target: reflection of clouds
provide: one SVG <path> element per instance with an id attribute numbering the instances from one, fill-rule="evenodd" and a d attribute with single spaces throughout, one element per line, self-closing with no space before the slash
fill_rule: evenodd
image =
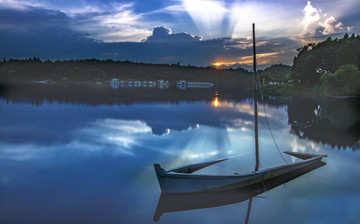
<path id="1" fill-rule="evenodd" d="M 252 100 L 246 100 L 241 102 L 227 101 L 221 101 L 220 99 L 221 108 L 228 111 L 231 111 L 236 116 L 225 116 L 221 118 L 220 123 L 220 127 L 226 127 L 228 131 L 234 131 L 234 129 L 239 129 L 243 131 L 251 131 L 254 127 L 254 105 Z M 281 129 L 283 125 L 287 125 L 287 119 L 283 119 L 288 116 L 287 115 L 286 107 L 277 108 L 271 106 L 267 104 L 260 104 L 259 102 L 258 107 L 259 127 L 267 127 L 267 123 L 265 119 L 266 117 L 272 130 L 277 129 Z"/>
<path id="2" fill-rule="evenodd" d="M 249 102 L 243 101 L 245 102 L 238 103 L 230 101 L 223 100 L 219 99 L 221 100 L 218 100 L 222 108 L 234 108 L 238 109 L 239 112 L 248 112 L 253 110 L 252 107 Z"/>
<path id="3" fill-rule="evenodd" d="M 293 152 L 298 152 L 305 153 L 303 152 L 310 153 L 317 153 L 321 151 L 321 149 L 320 145 L 310 140 L 305 140 L 301 139 L 294 135 L 292 135 L 289 143 L 291 147 Z M 293 157 L 291 157 L 292 161 L 293 161 L 297 160 Z"/>
<path id="4" fill-rule="evenodd" d="M 20 161 L 34 158 L 39 153 L 45 150 L 41 147 L 37 147 L 33 144 L 12 144 L 0 143 L 0 159 L 11 160 L 20 160 Z"/>
<path id="5" fill-rule="evenodd" d="M 292 140 L 291 140 L 290 144 L 294 152 L 305 152 L 309 151 L 309 148 L 312 151 L 319 152 L 320 150 L 320 146 L 317 144 L 313 142 L 308 140 L 304 141 L 305 140 L 299 139 L 297 136 L 293 136 Z"/>
<path id="6" fill-rule="evenodd" d="M 222 108 L 233 109 L 237 111 L 238 112 L 251 115 L 252 116 L 254 116 L 254 105 L 252 101 L 244 101 L 240 102 L 224 101 L 220 100 L 219 102 L 219 106 L 220 104 Z M 258 117 L 264 117 L 265 115 L 265 113 L 263 111 L 263 104 L 258 104 Z M 268 113 L 267 115 L 268 117 L 272 117 L 272 113 Z"/>
<path id="7" fill-rule="evenodd" d="M 294 137 L 290 143 L 290 145 L 292 149 L 293 152 L 303 152 L 301 153 L 305 152 L 306 148 L 305 146 L 301 144 L 299 139 L 295 137 Z"/>
<path id="8" fill-rule="evenodd" d="M 150 132 L 151 128 L 146 125 L 145 122 L 139 121 L 129 120 L 109 119 L 105 119 L 101 120 L 98 120 L 90 124 L 93 125 L 91 126 L 102 128 L 107 130 L 111 130 L 118 131 L 124 133 L 143 133 Z"/>
<path id="9" fill-rule="evenodd" d="M 25 196 L 17 193 L 19 188 L 23 188 L 24 180 L 31 180 L 26 187 L 31 193 L 35 189 L 44 200 L 40 199 L 40 208 L 47 201 L 48 192 L 45 188 L 50 184 L 57 192 L 65 189 L 64 195 L 69 196 L 67 186 L 73 186 L 71 193 L 83 188 L 83 183 L 93 186 L 84 197 L 103 199 L 118 194 L 122 188 L 126 194 L 144 189 L 145 200 L 141 200 L 136 206 L 140 203 L 156 202 L 157 198 L 153 198 L 153 191 L 160 192 L 151 163 L 158 162 L 165 168 L 173 168 L 181 165 L 226 157 L 233 157 L 219 164 L 203 169 L 204 174 L 230 174 L 232 170 L 243 173 L 253 170 L 254 158 L 253 127 L 246 132 L 242 132 L 241 128 L 253 126 L 253 117 L 247 116 L 232 108 L 227 109 L 201 110 L 193 104 L 190 109 L 182 109 L 183 103 L 179 106 L 167 105 L 171 110 L 158 109 L 159 105 L 154 105 L 155 111 L 150 111 L 136 105 L 114 109 L 114 106 L 106 109 L 115 111 L 113 115 L 100 107 L 93 108 L 93 115 L 85 118 L 82 110 L 78 113 L 72 110 L 66 113 L 74 116 L 74 120 L 67 120 L 66 123 L 74 122 L 74 126 L 66 126 L 62 128 L 56 123 L 42 122 L 58 136 L 64 135 L 69 136 L 60 141 L 53 137 L 47 146 L 39 147 L 40 141 L 32 139 L 13 144 L 1 143 L 8 142 L 5 137 L 0 141 L 0 157 L 2 165 L 0 181 L 7 193 L 13 188 L 14 195 Z M 282 211 L 289 212 L 288 216 L 304 223 L 315 221 L 309 218 L 304 219 L 302 214 L 308 214 L 320 207 L 324 211 L 332 211 L 328 214 L 340 214 L 337 210 L 349 217 L 357 212 L 357 204 L 359 200 L 359 180 L 360 174 L 359 153 L 346 150 L 334 150 L 328 145 L 318 144 L 291 134 L 286 112 L 279 107 L 271 107 L 265 105 L 268 113 L 272 115 L 270 122 L 274 131 L 274 135 L 282 152 L 291 146 L 293 151 L 304 152 L 321 152 L 329 155 L 326 159 L 327 165 L 266 193 L 269 200 L 255 199 L 258 206 L 253 207 L 255 213 L 264 212 L 264 207 L 269 208 L 263 216 L 252 217 L 255 223 L 265 223 L 269 220 L 281 220 Z M 260 157 L 263 168 L 271 167 L 283 164 L 274 146 L 266 126 L 260 128 Z M 15 203 L 24 211 L 28 208 L 20 206 L 28 199 L 34 199 L 33 194 L 15 201 L 8 193 L 2 202 L 5 207 Z M 155 136 L 151 133 L 152 124 L 156 125 L 161 121 L 165 128 L 171 128 L 171 135 Z M 101 116 L 119 117 L 129 120 L 113 119 L 97 119 Z M 251 104 L 246 103 L 242 107 L 243 111 L 252 110 Z M 70 163 L 58 167 L 54 169 L 54 163 Z M 227 128 L 221 128 L 225 121 L 232 124 Z M 22 160 L 36 160 L 21 166 Z M 125 156 L 113 159 L 107 154 Z M 121 205 L 115 200 L 116 206 L 130 207 L 126 203 Z M 24 122 L 20 118 L 17 127 L 21 128 Z M 188 125 L 197 123 L 197 129 L 192 129 Z M 88 107 L 85 114 L 90 114 L 93 107 Z M 237 214 L 230 205 L 230 214 Z M 136 158 L 129 158 L 130 154 L 137 154 Z M 104 181 L 105 185 L 96 185 L 100 181 Z M 27 171 L 28 167 L 32 168 L 29 176 Z M 346 219 L 351 223 L 355 223 L 354 219 Z M 18 182 L 14 182 L 23 177 L 28 177 Z M 332 222 L 327 215 L 326 222 Z M 6 181 L 14 184 L 6 186 Z M 18 159 L 18 161 L 11 161 L 6 159 Z M 135 114 L 139 110 L 144 114 Z M 220 126 L 214 122 L 220 120 Z M 63 194 L 59 194 L 60 203 Z M 46 134 L 43 138 L 50 139 Z M 123 194 L 121 197 L 130 198 Z M 183 126 L 176 125 L 183 122 Z M 18 138 L 14 131 L 14 138 Z M 320 216 L 318 222 L 323 221 Z M 44 128 L 43 133 L 49 130 Z M 61 182 L 65 185 L 56 185 Z M 210 214 L 204 211 L 205 216 Z M 206 104 L 201 104 L 201 109 Z M 120 170 L 126 171 L 119 174 Z M 82 123 L 85 119 L 86 125 Z M 332 206 L 338 204 L 343 206 Z M 71 132 L 75 126 L 75 131 Z"/>
<path id="10" fill-rule="evenodd" d="M 132 139 L 125 137 L 116 136 L 116 137 L 111 136 L 107 136 L 106 138 L 109 142 L 119 146 L 121 146 L 125 148 L 130 148 L 131 146 L 131 145 L 135 144 L 135 141 Z"/>
<path id="11" fill-rule="evenodd" d="M 6 156 L 11 156 L 20 159 L 32 158 L 36 154 L 46 153 L 64 148 L 69 151 L 76 150 L 87 152 L 100 152 L 118 155 L 133 155 L 135 149 L 144 148 L 168 154 L 176 154 L 184 150 L 190 154 L 183 158 L 212 157 L 208 152 L 218 152 L 222 154 L 229 151 L 238 153 L 240 145 L 239 139 L 246 140 L 253 130 L 253 105 L 251 99 L 240 102 L 223 100 L 218 108 L 209 107 L 205 104 L 167 104 L 154 107 L 146 105 L 138 105 L 127 107 L 100 107 L 96 108 L 54 104 L 50 105 L 43 104 L 41 110 L 45 112 L 39 114 L 38 108 L 33 108 L 29 106 L 17 105 L 15 109 L 19 111 L 26 109 L 35 119 L 11 119 L 5 127 L 14 127 L 14 133 L 9 133 L 5 129 L 1 141 L 5 143 L 16 142 L 13 146 L 7 146 Z M 268 109 L 271 119 L 272 129 L 279 125 L 274 119 L 278 112 L 274 109 Z M 61 108 L 65 113 L 61 114 L 49 111 L 54 107 Z M 31 131 L 23 128 L 25 123 L 27 127 L 32 127 Z M 84 116 L 82 109 L 86 109 L 88 113 Z M 231 142 L 237 142 L 237 146 L 232 146 Z M 104 119 L 98 119 L 102 116 L 109 117 Z M 71 113 L 73 116 L 63 116 Z M 113 108 L 120 109 L 114 112 Z M 59 117 L 65 119 L 60 121 Z M 190 155 L 194 153 L 199 156 Z M 3 146 L 0 150 L 4 151 Z"/>
<path id="12" fill-rule="evenodd" d="M 74 131 L 74 138 L 69 142 L 62 145 L 48 145 L 45 147 L 38 144 L 30 143 L 18 144 L 0 143 L 0 159 L 19 160 L 27 160 L 42 159 L 47 156 L 51 156 L 59 150 L 63 149 L 74 150 L 80 150 L 90 152 L 97 152 L 99 151 L 116 155 L 122 154 L 127 155 L 131 155 L 133 154 L 131 150 L 134 146 L 140 145 L 140 141 L 146 134 L 151 133 L 151 128 L 143 122 L 136 120 L 126 120 L 105 119 L 101 120 L 97 120 L 94 122 L 90 122 L 87 127 L 83 127 Z"/>
<path id="13" fill-rule="evenodd" d="M 191 152 L 184 152 L 182 156 L 185 159 L 193 160 L 194 159 L 199 159 L 208 158 L 214 156 L 215 156 L 219 153 L 218 151 L 214 151 L 199 153 L 194 152 L 190 151 Z"/>
<path id="14" fill-rule="evenodd" d="M 75 133 L 78 143 L 79 144 L 88 144 L 93 145 L 92 150 L 103 150 L 103 148 L 112 149 L 115 153 L 128 154 L 132 154 L 131 149 L 135 146 L 140 145 L 140 141 L 143 136 L 151 132 L 151 128 L 144 122 L 136 120 L 103 119 L 101 120 L 96 120 L 95 122 L 91 122 L 88 126 L 77 130 Z"/>
<path id="15" fill-rule="evenodd" d="M 144 148 L 167 154 L 177 154 L 177 150 L 163 150 L 168 147 L 169 141 L 182 145 L 187 143 L 178 135 L 182 132 L 190 131 L 194 129 L 198 129 L 200 125 L 191 126 L 184 130 L 174 133 L 173 137 L 170 134 L 170 129 L 166 129 L 162 135 L 154 135 L 151 127 L 144 122 L 139 120 L 131 120 L 109 119 L 100 119 L 89 122 L 84 126 L 79 127 L 73 131 L 65 130 L 64 135 L 70 133 L 71 136 L 67 142 L 55 142 L 53 141 L 45 146 L 41 146 L 41 142 L 17 143 L 0 142 L 0 160 L 40 160 L 55 156 L 59 151 L 75 153 L 100 153 L 114 155 L 134 155 L 134 148 Z"/>
<path id="16" fill-rule="evenodd" d="M 235 118 L 233 119 L 224 120 L 223 122 L 227 128 L 228 131 L 234 131 L 234 129 L 240 129 L 242 131 L 247 131 L 254 128 L 254 123 L 253 121 L 245 120 L 241 118 Z"/>

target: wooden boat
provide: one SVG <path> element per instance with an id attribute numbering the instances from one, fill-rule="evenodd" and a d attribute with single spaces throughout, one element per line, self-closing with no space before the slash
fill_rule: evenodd
<path id="1" fill-rule="evenodd" d="M 195 175 L 188 171 L 193 169 L 192 167 L 197 166 L 197 170 L 202 169 L 201 164 L 193 164 L 179 168 L 167 171 L 161 168 L 160 164 L 154 164 L 154 166 L 158 180 L 162 193 L 184 193 L 195 192 L 218 191 L 222 191 L 238 189 L 266 181 L 288 173 L 294 171 L 301 169 L 319 162 L 327 155 L 318 155 L 302 153 L 288 152 L 284 152 L 286 153 L 299 158 L 306 158 L 305 160 L 293 163 L 294 164 L 284 165 L 250 173 L 242 175 Z M 211 165 L 218 162 L 225 160 L 225 159 L 202 163 Z"/>
<path id="2" fill-rule="evenodd" d="M 184 166 L 166 171 L 158 164 L 154 164 L 157 177 L 162 193 L 179 193 L 202 192 L 227 191 L 244 188 L 252 185 L 261 183 L 297 170 L 305 168 L 321 161 L 321 159 L 327 155 L 319 155 L 294 152 L 284 152 L 290 155 L 302 159 L 303 161 L 258 171 L 259 165 L 258 128 L 257 95 L 256 55 L 255 44 L 255 28 L 253 23 L 253 32 L 254 78 L 254 95 L 255 139 L 255 145 L 256 163 L 254 172 L 243 175 L 195 175 L 190 173 L 216 163 L 226 160 L 224 159 Z"/>
<path id="3" fill-rule="evenodd" d="M 326 165 L 324 162 L 317 162 L 315 163 L 304 167 L 270 179 L 258 183 L 244 188 L 227 191 L 218 191 L 183 193 L 161 193 L 154 215 L 153 219 L 156 223 L 164 213 L 183 211 L 216 207 L 243 202 L 256 196 L 292 180 L 313 170 Z"/>

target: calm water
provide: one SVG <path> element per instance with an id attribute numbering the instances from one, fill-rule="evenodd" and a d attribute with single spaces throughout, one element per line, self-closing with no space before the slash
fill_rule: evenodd
<path id="1" fill-rule="evenodd" d="M 0 108 L 0 223 L 154 223 L 153 217 L 161 194 L 152 163 L 159 163 L 165 168 L 172 168 L 180 165 L 227 157 L 231 159 L 203 170 L 199 173 L 224 174 L 251 172 L 255 166 L 252 99 L 220 98 L 216 101 L 139 102 L 130 104 L 89 105 L 76 103 L 48 102 L 36 104 L 20 100 L 16 101 L 1 99 Z M 360 173 L 359 122 L 358 99 L 267 99 L 264 104 L 259 104 L 259 123 L 260 158 L 262 169 L 285 164 L 274 144 L 265 118 L 264 107 L 274 136 L 281 151 L 292 151 L 327 154 L 326 165 L 252 199 L 252 206 L 248 217 L 250 223 L 358 223 L 360 219 Z M 245 201 L 223 206 L 167 213 L 163 214 L 157 223 L 245 223 L 249 202 Z M 290 163 L 295 160 L 284 153 L 285 159 Z"/>

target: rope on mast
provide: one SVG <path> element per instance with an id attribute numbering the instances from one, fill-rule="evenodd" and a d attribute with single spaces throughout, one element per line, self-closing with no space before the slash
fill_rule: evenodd
<path id="1" fill-rule="evenodd" d="M 256 66 L 256 54 L 255 29 L 255 23 L 252 24 L 253 32 L 253 60 L 254 84 L 254 92 L 255 106 L 254 104 L 255 110 L 255 114 L 256 118 L 255 121 L 256 125 L 255 130 L 255 134 L 256 142 L 255 140 L 256 150 L 256 155 L 258 159 L 258 148 L 257 135 L 258 137 L 257 128 L 257 102 L 256 104 L 257 98 L 256 92 L 257 90 L 258 85 L 259 87 L 259 88 L 261 96 L 263 96 L 262 90 L 261 87 L 259 74 L 257 73 Z M 279 153 L 282 158 L 286 163 L 287 164 L 289 164 L 282 154 L 278 146 L 273 134 L 267 115 L 265 108 L 265 105 L 262 97 L 262 103 L 265 116 L 266 120 L 271 136 L 276 147 Z M 257 162 L 256 169 L 257 171 L 259 164 L 259 160 Z"/>
<path id="2" fill-rule="evenodd" d="M 283 160 L 287 163 L 285 164 L 289 164 L 282 154 L 278 146 L 273 134 L 269 121 L 266 111 L 265 106 L 263 99 L 263 98 L 262 96 L 262 101 L 264 114 L 266 119 L 267 125 L 275 146 Z M 259 74 L 257 74 L 258 76 L 258 84 L 260 93 L 263 97 L 263 95 L 260 82 L 259 79 Z"/>

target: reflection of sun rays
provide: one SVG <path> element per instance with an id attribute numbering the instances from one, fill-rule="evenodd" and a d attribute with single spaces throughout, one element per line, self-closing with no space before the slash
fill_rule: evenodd
<path id="1" fill-rule="evenodd" d="M 175 167 L 175 166 L 179 165 L 199 161 L 204 161 L 211 158 L 223 157 L 231 146 L 227 130 L 226 129 L 222 129 L 205 126 L 200 126 L 201 131 L 194 132 L 190 138 L 187 143 L 179 154 L 179 158 L 171 165 Z"/>

